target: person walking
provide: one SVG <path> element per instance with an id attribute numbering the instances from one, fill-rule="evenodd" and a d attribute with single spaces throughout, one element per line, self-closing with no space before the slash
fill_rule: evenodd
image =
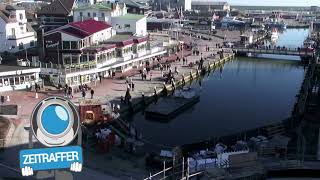
<path id="1" fill-rule="evenodd" d="M 100 85 L 102 82 L 102 75 L 101 74 L 99 75 Z"/>
<path id="2" fill-rule="evenodd" d="M 67 87 L 64 87 L 64 97 L 67 97 L 68 89 Z"/>
<path id="3" fill-rule="evenodd" d="M 83 89 L 82 94 L 83 99 L 85 99 L 86 93 Z"/>
<path id="4" fill-rule="evenodd" d="M 68 87 L 68 96 L 71 100 L 72 96 L 72 88 L 70 87 Z"/>
<path id="5" fill-rule="evenodd" d="M 92 88 L 90 94 L 91 92 L 91 99 L 93 99 L 94 94 L 94 90 Z"/>

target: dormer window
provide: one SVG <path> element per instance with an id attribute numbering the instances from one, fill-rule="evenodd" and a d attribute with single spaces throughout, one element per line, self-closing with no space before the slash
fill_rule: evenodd
<path id="1" fill-rule="evenodd" d="M 23 14 L 21 12 L 19 15 L 19 19 L 22 20 L 23 20 Z"/>

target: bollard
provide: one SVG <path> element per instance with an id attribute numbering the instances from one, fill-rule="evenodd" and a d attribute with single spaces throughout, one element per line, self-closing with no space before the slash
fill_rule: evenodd
<path id="1" fill-rule="evenodd" d="M 7 102 L 10 102 L 10 96 L 7 96 Z"/>

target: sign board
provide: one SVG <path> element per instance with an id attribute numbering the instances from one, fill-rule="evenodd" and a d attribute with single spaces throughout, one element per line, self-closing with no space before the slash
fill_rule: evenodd
<path id="1" fill-rule="evenodd" d="M 82 152 L 82 148 L 79 146 L 67 146 L 63 147 L 51 148 L 33 149 L 29 149 L 20 151 L 20 168 L 30 167 L 34 170 L 39 170 L 60 169 L 67 168 L 69 169 L 73 163 L 78 163 L 83 164 Z"/>

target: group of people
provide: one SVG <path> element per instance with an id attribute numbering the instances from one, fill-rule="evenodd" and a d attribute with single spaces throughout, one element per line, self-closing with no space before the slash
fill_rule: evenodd
<path id="1" fill-rule="evenodd" d="M 83 89 L 81 92 L 82 94 L 82 98 L 85 99 L 86 97 L 86 90 Z M 91 99 L 93 99 L 94 95 L 94 93 L 95 93 L 93 89 L 90 90 Z"/>
<path id="2" fill-rule="evenodd" d="M 147 76 L 148 74 L 150 78 L 150 82 L 152 79 L 152 74 L 151 69 L 148 65 L 147 67 L 142 69 L 143 70 L 140 70 L 139 69 L 142 80 L 147 80 Z"/>
<path id="3" fill-rule="evenodd" d="M 199 56 L 200 55 L 200 51 L 198 50 L 193 50 L 193 55 L 196 56 L 194 55 Z"/>
<path id="4" fill-rule="evenodd" d="M 71 87 L 66 84 L 64 88 L 64 96 L 71 99 L 73 98 L 72 91 L 72 87 Z"/>

